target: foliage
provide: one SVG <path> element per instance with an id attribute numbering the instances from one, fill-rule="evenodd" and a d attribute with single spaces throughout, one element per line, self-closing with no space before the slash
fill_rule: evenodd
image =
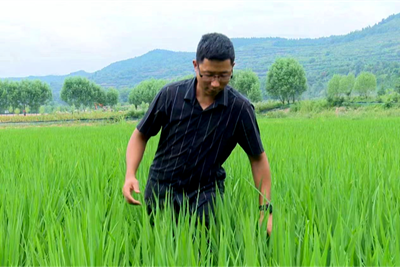
<path id="1" fill-rule="evenodd" d="M 49 102 L 52 98 L 52 94 L 49 85 L 38 80 L 23 80 L 18 82 L 5 80 L 7 81 L 0 81 L 0 111 L 5 110 L 9 105 L 15 109 L 17 108 L 26 110 L 28 106 L 32 111 L 37 112 L 40 105 L 43 105 Z"/>
<path id="2" fill-rule="evenodd" d="M 355 78 L 354 74 L 350 73 L 346 76 L 347 75 L 342 75 L 336 74 L 329 80 L 327 88 L 327 97 L 330 98 L 330 102 L 333 99 L 338 99 L 343 96 L 347 96 L 349 98 L 353 90 L 355 82 Z"/>
<path id="3" fill-rule="evenodd" d="M 129 94 L 132 89 L 130 88 L 124 88 L 119 91 L 119 101 L 122 103 L 129 103 Z"/>
<path id="4" fill-rule="evenodd" d="M 301 100 L 303 101 L 299 101 L 294 104 L 290 106 L 290 112 L 312 113 L 318 113 L 323 111 L 324 110 L 329 109 L 330 105 L 328 101 L 326 100 Z"/>
<path id="5" fill-rule="evenodd" d="M 233 77 L 230 81 L 230 85 L 239 92 L 245 96 L 252 102 L 259 102 L 262 100 L 262 96 L 260 88 L 260 82 L 258 77 L 256 73 L 249 69 L 245 69 L 247 70 L 238 71 L 234 73 Z"/>
<path id="6" fill-rule="evenodd" d="M 367 72 L 362 72 L 357 78 L 354 86 L 354 90 L 366 98 L 367 98 L 369 94 L 375 91 L 376 91 L 377 83 L 375 75 L 371 73 Z"/>
<path id="7" fill-rule="evenodd" d="M 355 82 L 355 77 L 353 73 L 349 73 L 347 76 L 342 76 L 339 83 L 339 93 L 342 94 L 346 95 L 349 98 L 353 90 Z"/>
<path id="8" fill-rule="evenodd" d="M 285 100 L 288 104 L 290 100 L 294 103 L 301 95 L 307 88 L 307 81 L 304 69 L 295 59 L 291 58 L 281 58 L 276 60 L 267 74 L 267 82 L 266 89 L 269 94 L 273 97 L 279 98 L 284 104 Z"/>
<path id="9" fill-rule="evenodd" d="M 26 108 L 27 105 L 33 110 L 31 111 L 37 112 L 40 106 L 45 104 L 52 99 L 52 94 L 49 85 L 38 80 L 31 81 L 27 80 L 22 80 L 20 84 L 20 95 L 21 97 L 19 101 L 22 108 Z"/>
<path id="10" fill-rule="evenodd" d="M 284 105 L 280 102 L 278 101 L 274 101 L 268 100 L 270 101 L 266 101 L 254 103 L 254 105 L 256 113 L 261 113 L 269 111 L 280 108 Z"/>
<path id="11" fill-rule="evenodd" d="M 167 84 L 167 80 L 161 80 L 152 79 L 141 82 L 140 84 L 139 84 L 130 92 L 129 97 L 129 103 L 134 105 L 137 106 L 141 104 L 143 103 L 141 102 L 147 103 L 151 103 L 154 98 L 160 90 L 161 88 Z"/>
<path id="12" fill-rule="evenodd" d="M 384 86 L 382 85 L 378 91 L 377 94 L 378 96 L 382 96 L 385 95 L 386 92 Z"/>
<path id="13" fill-rule="evenodd" d="M 6 84 L 7 83 L 0 80 L 0 113 L 4 112 L 4 111 L 9 105 L 8 92 Z"/>
<path id="14" fill-rule="evenodd" d="M 70 77 L 65 79 L 62 91 L 61 92 L 61 99 L 70 105 L 73 105 L 77 107 L 87 107 L 92 106 L 96 103 L 105 104 L 106 100 L 106 95 L 104 90 L 98 85 L 91 81 L 86 78 L 80 77 Z"/>
<path id="15" fill-rule="evenodd" d="M 400 78 L 398 78 L 395 85 L 394 90 L 396 92 L 399 94 L 400 94 Z"/>
<path id="16" fill-rule="evenodd" d="M 137 111 L 135 116 L 131 116 L 127 109 L 123 111 L 114 112 L 116 111 L 93 110 L 84 112 L 67 112 L 63 111 L 55 110 L 51 113 L 41 113 L 43 106 L 39 108 L 39 113 L 28 116 L 16 115 L 6 115 L 0 116 L 0 123 L 10 123 L 23 122 L 29 123 L 44 122 L 64 123 L 73 121 L 78 122 L 93 122 L 98 120 L 107 121 L 114 121 L 121 118 L 133 118 L 137 119 L 144 115 L 145 110 L 141 109 Z"/>
<path id="17" fill-rule="evenodd" d="M 336 98 L 340 96 L 340 82 L 343 76 L 336 74 L 329 80 L 328 84 L 327 93 L 328 97 L 332 98 Z"/>
<path id="18" fill-rule="evenodd" d="M 189 75 L 180 76 L 169 80 L 168 82 L 176 82 L 180 81 L 194 78 L 194 75 L 192 74 L 187 74 Z"/>
<path id="19" fill-rule="evenodd" d="M 259 86 L 253 84 L 248 95 L 249 100 L 254 103 L 261 102 L 263 99 L 262 93 Z"/>
<path id="20" fill-rule="evenodd" d="M 117 89 L 111 88 L 106 93 L 106 104 L 111 107 L 115 107 L 113 106 L 117 105 L 119 97 L 119 93 Z"/>

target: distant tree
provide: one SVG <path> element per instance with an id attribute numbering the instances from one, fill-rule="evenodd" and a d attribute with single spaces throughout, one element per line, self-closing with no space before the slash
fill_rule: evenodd
<path id="1" fill-rule="evenodd" d="M 235 72 L 230 82 L 230 85 L 253 102 L 258 102 L 262 100 L 262 95 L 260 87 L 260 82 L 258 77 L 256 73 L 249 69 L 245 70 L 243 70 Z"/>
<path id="2" fill-rule="evenodd" d="M 42 82 L 39 80 L 29 81 L 31 80 L 22 80 L 19 84 L 19 106 L 25 111 L 29 105 L 31 111 L 38 112 L 40 106 L 45 104 L 52 100 L 52 93 L 50 87 L 47 83 Z"/>
<path id="3" fill-rule="evenodd" d="M 5 81 L 4 86 L 7 93 L 7 96 L 8 106 L 12 108 L 7 108 L 10 112 L 11 114 L 12 112 L 12 111 L 20 106 L 21 93 L 19 89 L 19 83 L 14 81 Z"/>
<path id="4" fill-rule="evenodd" d="M 16 108 L 20 107 L 21 92 L 20 89 L 20 83 L 12 81 L 4 80 L 6 81 L 0 81 L 0 110 L 4 110 L 7 109 L 11 114 Z"/>
<path id="5" fill-rule="evenodd" d="M 340 81 L 342 80 L 342 76 L 337 74 L 336 74 L 329 80 L 328 84 L 327 93 L 328 97 L 335 98 L 339 97 L 340 95 Z"/>
<path id="6" fill-rule="evenodd" d="M 400 94 L 400 78 L 398 78 L 396 82 L 394 87 L 394 91 Z"/>
<path id="7" fill-rule="evenodd" d="M 89 104 L 89 106 L 93 104 L 99 104 L 106 105 L 107 97 L 106 93 L 102 87 L 101 86 L 94 83 L 91 83 L 93 95 L 93 100 L 92 104 Z"/>
<path id="8" fill-rule="evenodd" d="M 378 96 L 381 96 L 386 94 L 386 92 L 383 85 L 381 85 L 381 86 L 377 93 Z"/>
<path id="9" fill-rule="evenodd" d="M 98 85 L 90 81 L 86 78 L 77 76 L 75 77 L 69 77 L 65 79 L 61 92 L 61 99 L 67 103 L 72 106 L 73 105 L 77 107 L 88 107 L 94 105 L 95 103 L 104 104 L 106 100 L 106 96 L 104 90 Z"/>
<path id="10" fill-rule="evenodd" d="M 6 110 L 9 105 L 8 97 L 7 92 L 7 86 L 5 81 L 1 81 L 0 79 L 0 113 L 2 113 Z"/>
<path id="11" fill-rule="evenodd" d="M 353 90 L 355 82 L 355 78 L 354 74 L 351 73 L 346 76 L 342 76 L 340 80 L 339 87 L 339 93 L 342 94 L 346 95 L 349 98 Z"/>
<path id="12" fill-rule="evenodd" d="M 249 100 L 254 103 L 259 102 L 261 102 L 263 100 L 262 93 L 260 89 L 259 85 L 257 85 L 253 84 L 250 91 L 249 90 L 248 96 Z"/>
<path id="13" fill-rule="evenodd" d="M 142 104 L 142 102 L 147 103 L 151 103 L 154 98 L 161 88 L 166 85 L 168 81 L 164 80 L 163 80 L 149 79 L 151 80 L 147 80 L 143 81 L 133 88 L 129 95 L 129 103 L 134 105 L 137 106 Z"/>
<path id="14" fill-rule="evenodd" d="M 192 74 L 187 74 L 189 75 L 182 76 L 175 78 L 171 79 L 170 82 L 176 82 L 189 79 L 194 78 L 194 75 Z"/>
<path id="15" fill-rule="evenodd" d="M 371 73 L 367 72 L 362 72 L 356 79 L 354 90 L 366 98 L 367 98 L 370 93 L 375 91 L 377 86 L 377 83 L 375 75 Z"/>
<path id="16" fill-rule="evenodd" d="M 81 77 L 69 77 L 64 80 L 64 83 L 60 94 L 61 98 L 61 99 L 71 106 L 73 105 L 77 107 L 79 107 L 82 105 L 87 105 L 89 101 L 87 99 L 88 95 L 92 95 L 90 82 L 88 79 Z"/>
<path id="17" fill-rule="evenodd" d="M 117 105 L 119 97 L 119 93 L 116 89 L 112 88 L 108 90 L 106 94 L 106 105 L 110 106 L 111 107 L 115 107 L 113 106 Z"/>
<path id="18" fill-rule="evenodd" d="M 132 89 L 130 88 L 124 88 L 119 91 L 119 101 L 122 103 L 128 103 L 129 101 L 129 94 Z"/>
<path id="19" fill-rule="evenodd" d="M 266 91 L 273 97 L 279 98 L 282 103 L 288 102 L 292 100 L 294 104 L 296 98 L 300 97 L 302 93 L 306 91 L 307 87 L 307 81 L 305 72 L 303 66 L 298 63 L 295 59 L 291 58 L 280 58 L 275 61 L 272 65 L 270 69 L 267 73 L 267 80 Z"/>
<path id="20" fill-rule="evenodd" d="M 324 90 L 323 91 L 324 85 L 321 81 L 318 81 L 314 83 L 311 87 L 309 91 L 307 91 L 309 94 L 309 96 L 314 97 L 319 97 L 322 93 Z"/>

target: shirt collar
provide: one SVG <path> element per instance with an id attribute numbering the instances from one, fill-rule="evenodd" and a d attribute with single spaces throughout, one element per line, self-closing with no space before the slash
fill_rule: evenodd
<path id="1" fill-rule="evenodd" d="M 188 85 L 188 88 L 185 95 L 184 99 L 190 101 L 191 104 L 194 104 L 197 99 L 196 98 L 196 92 L 197 78 L 195 77 L 192 79 L 191 79 Z M 218 105 L 222 105 L 226 107 L 228 106 L 228 90 L 231 88 L 227 85 L 216 97 L 215 100 L 215 104 Z"/>

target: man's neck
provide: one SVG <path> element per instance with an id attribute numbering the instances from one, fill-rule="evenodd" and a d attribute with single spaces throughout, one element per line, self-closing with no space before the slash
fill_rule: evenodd
<path id="1" fill-rule="evenodd" d="M 196 97 L 199 103 L 203 109 L 205 109 L 209 106 L 214 103 L 215 99 L 215 96 L 205 94 L 204 89 L 200 88 L 198 84 L 196 87 Z"/>

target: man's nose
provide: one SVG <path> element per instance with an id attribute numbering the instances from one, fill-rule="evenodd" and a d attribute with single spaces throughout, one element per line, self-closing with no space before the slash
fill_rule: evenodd
<path id="1" fill-rule="evenodd" d="M 211 86 L 215 87 L 219 87 L 220 85 L 220 83 L 218 79 L 214 79 L 211 83 Z"/>

